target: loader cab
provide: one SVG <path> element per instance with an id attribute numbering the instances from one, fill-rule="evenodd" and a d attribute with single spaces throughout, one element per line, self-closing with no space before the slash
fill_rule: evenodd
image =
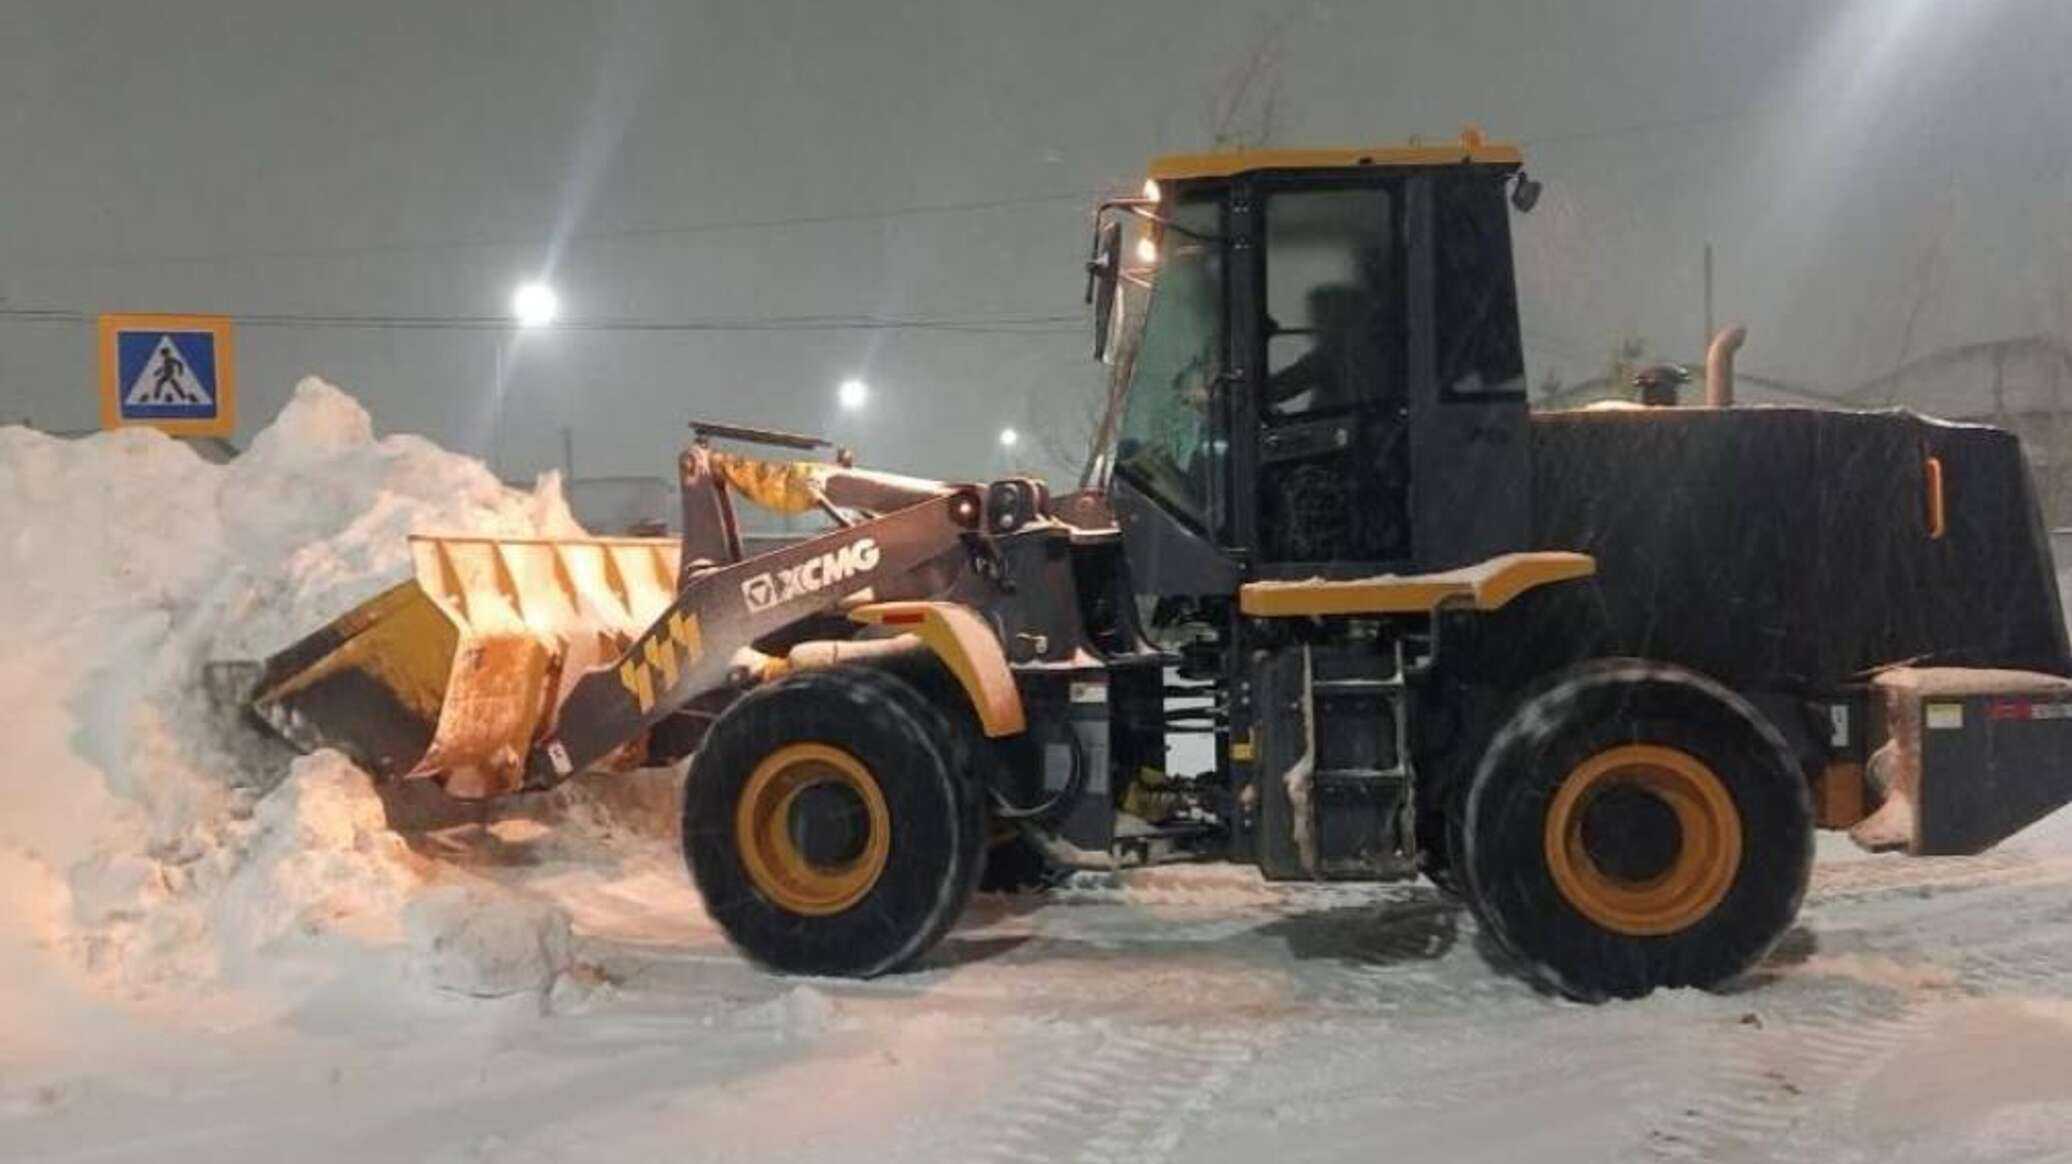
<path id="1" fill-rule="evenodd" d="M 1262 151 L 1167 157 L 1154 161 L 1143 197 L 1104 203 L 1091 270 L 1114 379 L 1094 473 L 1106 486 L 1123 524 L 1141 590 L 1165 595 L 1224 593 L 1236 577 L 1340 576 L 1443 569 L 1525 546 L 1529 513 L 1525 386 L 1510 245 L 1509 194 L 1520 165 L 1517 152 L 1470 137 L 1456 144 L 1359 151 Z"/>

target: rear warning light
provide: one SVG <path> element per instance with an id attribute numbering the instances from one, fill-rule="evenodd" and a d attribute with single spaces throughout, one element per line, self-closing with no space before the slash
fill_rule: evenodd
<path id="1" fill-rule="evenodd" d="M 1939 458 L 1931 456 L 1925 459 L 1925 468 L 1928 536 L 1933 540 L 1940 540 L 1945 536 L 1947 529 L 1943 466 Z"/>

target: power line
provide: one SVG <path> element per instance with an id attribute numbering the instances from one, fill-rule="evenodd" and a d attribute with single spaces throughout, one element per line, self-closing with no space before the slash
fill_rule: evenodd
<path id="1" fill-rule="evenodd" d="M 1050 193 L 913 204 L 883 209 L 757 218 L 720 219 L 702 222 L 592 229 L 571 232 L 561 241 L 565 244 L 607 242 L 896 219 L 943 214 L 971 213 L 1063 202 L 1089 203 L 1106 193 L 1097 187 Z M 270 259 L 329 258 L 389 254 L 544 247 L 552 241 L 550 232 L 445 240 L 420 240 L 352 246 L 287 248 L 183 253 L 146 256 L 103 256 L 85 259 L 17 252 L 6 257 L 20 263 L 117 266 L 200 264 Z M 1540 146 L 1693 128 L 1750 118 L 1768 112 L 1761 106 L 1685 118 L 1657 120 L 1603 128 L 1536 135 L 1517 139 L 1520 146 Z"/>
<path id="2" fill-rule="evenodd" d="M 1076 314 L 968 319 L 883 318 L 863 316 L 816 316 L 686 320 L 602 319 L 562 321 L 555 326 L 568 331 L 626 332 L 887 331 L 943 331 L 976 334 L 1063 334 L 1082 329 L 1084 321 Z M 1069 201 L 1089 201 L 1102 195 L 1099 189 L 1084 189 L 1032 195 L 918 204 L 877 210 L 574 231 L 565 238 L 568 243 L 630 240 L 705 233 L 886 220 L 940 214 L 968 213 Z M 239 251 L 83 260 L 87 264 L 123 266 L 345 256 L 541 246 L 544 240 L 535 235 L 441 241 L 432 240 L 360 246 Z M 250 313 L 231 317 L 244 326 L 392 330 L 498 331 L 515 329 L 514 321 L 495 316 L 380 316 Z M 1750 118 L 1766 111 L 1760 106 L 1721 113 L 1519 138 L 1520 146 L 1536 146 L 1685 129 Z M 0 308 L 0 320 L 15 322 L 78 322 L 93 318 L 81 310 L 49 308 Z M 1577 354 L 1557 344 L 1544 344 L 1572 357 Z M 43 263 L 78 261 L 46 257 Z"/>
<path id="3" fill-rule="evenodd" d="M 970 213 L 1068 201 L 1089 202 L 1101 196 L 1102 191 L 1090 189 L 1010 197 L 915 204 L 876 210 L 761 218 L 726 219 L 682 224 L 603 228 L 570 232 L 562 241 L 568 244 L 649 239 L 685 235 L 886 220 L 942 214 Z M 243 250 L 147 256 L 110 256 L 81 260 L 57 256 L 9 255 L 10 261 L 48 264 L 63 263 L 124 266 L 159 264 L 212 263 L 266 259 L 318 258 L 485 249 L 545 248 L 552 241 L 550 232 L 448 240 L 425 240 L 352 246 Z"/>
<path id="4" fill-rule="evenodd" d="M 817 315 L 667 319 L 615 318 L 572 319 L 553 323 L 551 330 L 610 333 L 728 333 L 802 331 L 919 331 L 990 335 L 1048 335 L 1076 333 L 1086 325 L 1078 314 L 1006 314 L 956 317 L 889 317 L 858 315 Z M 323 328 L 402 331 L 467 331 L 500 332 L 520 330 L 516 322 L 506 317 L 449 315 L 439 316 L 260 313 L 232 313 L 228 317 L 241 326 L 256 328 Z M 27 323 L 87 323 L 97 315 L 77 308 L 0 308 L 0 320 Z"/>
<path id="5" fill-rule="evenodd" d="M 1758 117 L 1769 112 L 1768 108 L 1759 105 L 1740 109 L 1682 118 L 1656 120 L 1603 128 L 1547 134 L 1517 139 L 1520 146 L 1536 146 L 1637 135 L 1674 130 L 1688 129 Z"/>

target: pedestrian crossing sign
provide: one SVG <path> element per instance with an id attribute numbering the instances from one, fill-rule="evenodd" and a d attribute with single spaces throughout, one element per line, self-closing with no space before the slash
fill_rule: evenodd
<path id="1" fill-rule="evenodd" d="M 104 314 L 99 319 L 99 359 L 102 427 L 110 428 L 144 424 L 181 436 L 230 436 L 235 423 L 235 379 L 232 358 L 231 321 L 225 317 L 149 314 Z"/>

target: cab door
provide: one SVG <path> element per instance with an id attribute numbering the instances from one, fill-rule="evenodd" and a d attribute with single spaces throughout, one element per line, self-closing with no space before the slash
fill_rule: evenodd
<path id="1" fill-rule="evenodd" d="M 1389 568 L 1410 558 L 1410 334 L 1408 326 L 1408 225 L 1401 179 L 1362 175 L 1358 183 L 1293 177 L 1262 184 L 1257 228 L 1261 269 L 1256 327 L 1262 355 L 1251 404 L 1256 414 L 1256 475 L 1252 485 L 1258 560 L 1262 573 L 1328 573 Z"/>

